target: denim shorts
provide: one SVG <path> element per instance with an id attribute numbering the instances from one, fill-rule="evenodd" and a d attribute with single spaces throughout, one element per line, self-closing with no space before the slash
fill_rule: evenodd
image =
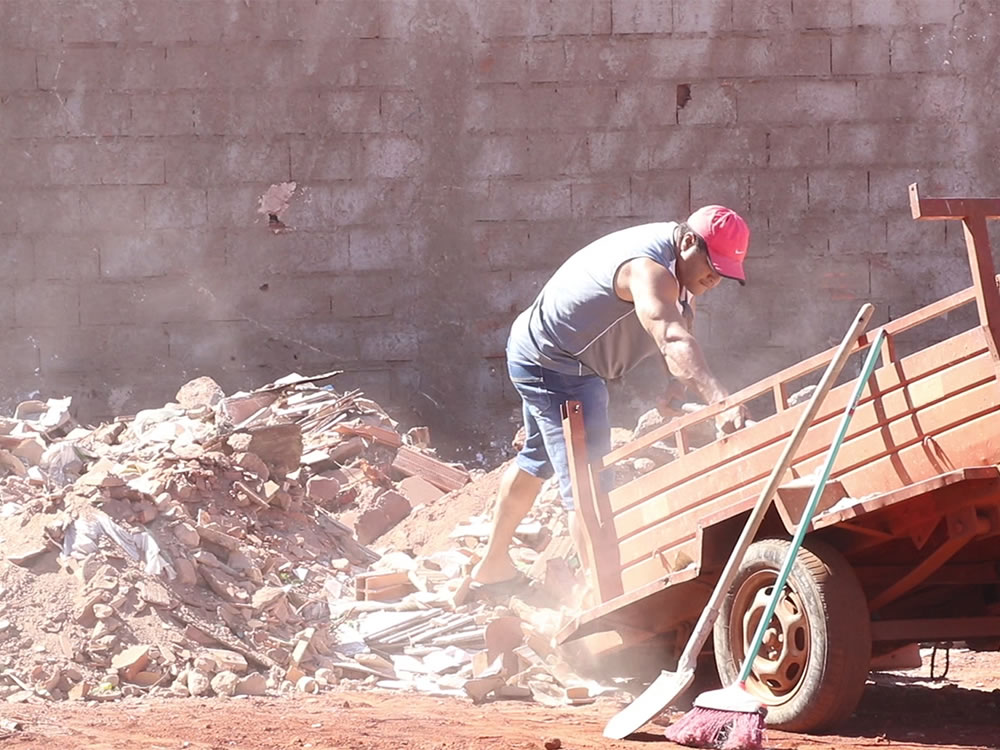
<path id="1" fill-rule="evenodd" d="M 513 385 L 521 397 L 525 432 L 525 443 L 515 460 L 519 468 L 535 477 L 546 479 L 554 474 L 558 477 L 562 501 L 568 510 L 573 510 L 573 498 L 566 446 L 563 433 L 561 407 L 566 401 L 574 400 L 582 402 L 588 458 L 592 462 L 610 451 L 610 427 L 608 415 L 608 389 L 603 379 L 595 375 L 568 375 L 538 366 L 508 361 L 508 372 Z"/>

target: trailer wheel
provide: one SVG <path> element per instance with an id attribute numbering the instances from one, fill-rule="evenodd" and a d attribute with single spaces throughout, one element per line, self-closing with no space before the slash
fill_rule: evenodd
<path id="1" fill-rule="evenodd" d="M 789 731 L 823 730 L 850 716 L 860 699 L 868 673 L 871 654 L 871 634 L 866 600 L 852 567 L 840 553 L 819 541 L 809 540 L 798 553 L 783 596 L 776 609 L 745 687 L 767 707 L 766 724 Z M 791 542 L 770 538 L 753 543 L 748 550 L 729 595 L 725 599 L 714 627 L 714 644 L 718 674 L 726 686 L 735 682 Z"/>

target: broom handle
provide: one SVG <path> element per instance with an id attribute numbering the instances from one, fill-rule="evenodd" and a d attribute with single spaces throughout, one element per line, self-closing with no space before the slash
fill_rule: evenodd
<path id="1" fill-rule="evenodd" d="M 874 369 L 885 334 L 884 327 L 878 333 L 867 356 L 848 403 L 842 416 L 840 425 L 827 454 L 820 478 L 814 487 L 800 519 L 794 537 L 774 586 L 767 608 L 757 627 L 751 646 L 746 655 L 738 680 L 740 684 L 745 683 L 751 673 L 754 660 L 762 644 L 765 632 L 769 624 L 795 561 L 797 553 L 811 524 L 812 518 L 826 485 L 860 397 Z"/>
<path id="2" fill-rule="evenodd" d="M 772 497 L 790 464 L 820 406 L 842 370 L 858 338 L 864 331 L 874 311 L 874 307 L 868 303 L 862 306 L 818 384 L 814 393 L 794 430 L 746 522 L 740 537 L 711 595 L 698 620 L 678 661 L 678 670 L 694 668 L 698 655 L 705 643 L 720 609 L 723 598 L 728 592 L 739 566 L 769 507 Z"/>

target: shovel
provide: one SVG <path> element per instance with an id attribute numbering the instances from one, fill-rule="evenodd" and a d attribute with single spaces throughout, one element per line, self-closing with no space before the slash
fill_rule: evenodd
<path id="1" fill-rule="evenodd" d="M 698 655 L 703 647 L 748 547 L 752 542 L 769 507 L 774 494 L 804 437 L 808 428 L 841 371 L 874 312 L 874 306 L 865 303 L 860 310 L 823 375 L 806 409 L 800 418 L 749 517 L 738 541 L 678 661 L 676 670 L 672 672 L 664 670 L 646 690 L 608 722 L 603 733 L 606 738 L 621 739 L 636 731 L 664 709 L 691 685 L 694 679 Z"/>

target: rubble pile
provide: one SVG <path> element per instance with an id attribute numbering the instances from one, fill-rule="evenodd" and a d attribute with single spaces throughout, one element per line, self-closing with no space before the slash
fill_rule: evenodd
<path id="1" fill-rule="evenodd" d="M 541 584 L 520 599 L 477 592 L 468 574 L 489 531 L 483 519 L 471 518 L 454 531 L 452 547 L 419 556 L 369 546 L 405 517 L 433 505 L 470 482 L 470 472 L 435 457 L 425 427 L 402 433 L 379 405 L 357 392 L 341 393 L 321 384 L 334 374 L 309 378 L 293 375 L 251 392 L 228 396 L 208 377 L 181 387 L 173 403 L 87 429 L 72 421 L 69 398 L 20 403 L 12 419 L 0 419 L 0 697 L 10 702 L 71 699 L 108 700 L 149 694 L 238 696 L 298 691 L 311 694 L 338 684 L 500 697 L 526 697 L 559 702 L 587 700 L 598 689 L 575 674 L 553 648 L 551 636 L 569 617 L 557 604 L 579 584 L 566 560 L 572 555 L 563 511 L 552 490 L 518 531 L 516 558 Z"/>

